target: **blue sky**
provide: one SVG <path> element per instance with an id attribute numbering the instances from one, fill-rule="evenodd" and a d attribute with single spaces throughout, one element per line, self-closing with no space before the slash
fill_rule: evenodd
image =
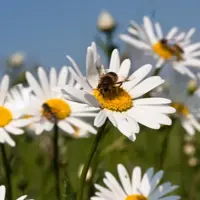
<path id="1" fill-rule="evenodd" d="M 10 0 L 6 1 L 1 1 L 0 12 L 0 42 L 1 46 L 0 51 L 0 59 L 16 51 L 22 51 L 27 53 L 29 57 L 31 57 L 39 61 L 45 66 L 59 66 L 67 63 L 65 56 L 67 54 L 71 55 L 79 64 L 85 65 L 85 58 L 86 48 L 94 38 L 95 34 L 97 33 L 96 26 L 96 21 L 99 14 L 102 9 L 108 9 L 119 23 L 119 28 L 118 32 L 123 32 L 127 27 L 129 20 L 133 19 L 141 23 L 143 15 L 150 15 L 152 10 L 156 8 L 156 20 L 158 20 L 166 32 L 171 26 L 175 25 L 179 26 L 182 30 L 186 30 L 194 26 L 197 28 L 196 39 L 199 38 L 200 29 L 200 25 L 199 21 L 200 17 L 199 10 L 200 4 L 199 0 L 170 0 L 166 1 L 160 0 L 103 0 L 99 1 L 89 0 L 61 0 L 57 1 L 53 0 L 34 0 L 30 1 L 24 0 Z"/>

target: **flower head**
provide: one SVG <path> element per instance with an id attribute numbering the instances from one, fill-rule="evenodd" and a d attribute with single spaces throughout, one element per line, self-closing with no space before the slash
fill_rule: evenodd
<path id="1" fill-rule="evenodd" d="M 133 21 L 131 23 L 131 27 L 127 28 L 130 35 L 124 34 L 120 34 L 120 38 L 128 44 L 132 45 L 146 52 L 151 54 L 157 61 L 156 67 L 158 68 L 170 61 L 170 62 L 175 70 L 182 74 L 185 74 L 192 78 L 196 78 L 194 74 L 187 66 L 196 67 L 200 67 L 200 43 L 191 43 L 191 36 L 194 34 L 195 30 L 194 28 L 190 29 L 187 33 L 182 32 L 178 32 L 178 28 L 176 27 L 171 28 L 171 29 L 165 37 L 159 23 L 152 24 L 151 20 L 145 16 L 143 20 L 143 25 L 139 25 Z"/>
<path id="2" fill-rule="evenodd" d="M 75 127 L 85 130 L 92 133 L 96 133 L 96 130 L 88 123 L 84 122 L 81 118 L 89 117 L 93 117 L 96 115 L 94 111 L 98 109 L 89 107 L 88 105 L 65 100 L 62 95 L 55 90 L 55 88 L 63 87 L 67 84 L 75 88 L 74 83 L 76 82 L 69 76 L 67 67 L 62 67 L 58 75 L 55 68 L 51 68 L 49 74 L 49 78 L 41 66 L 38 70 L 39 83 L 30 72 L 26 72 L 26 77 L 29 84 L 35 95 L 35 99 L 32 101 L 31 105 L 30 116 L 35 117 L 35 128 L 36 134 L 41 134 L 44 130 L 49 131 L 53 128 L 56 123 L 60 129 L 69 134 L 72 135 L 76 133 Z"/>
<path id="3" fill-rule="evenodd" d="M 12 66 L 17 67 L 22 65 L 24 63 L 24 59 L 25 57 L 24 53 L 20 52 L 17 52 L 15 53 L 10 56 L 8 61 L 11 67 Z"/>
<path id="4" fill-rule="evenodd" d="M 24 132 L 21 128 L 29 124 L 32 120 L 30 119 L 22 119 L 21 116 L 23 115 L 22 110 L 18 107 L 16 107 L 16 105 L 12 100 L 11 102 L 11 98 L 8 98 L 9 78 L 6 74 L 2 79 L 0 85 L 0 143 L 7 143 L 11 146 L 15 146 L 15 143 L 8 133 L 10 133 L 14 135 L 20 135 L 24 133 Z M 14 96 L 18 94 L 13 94 Z"/>
<path id="5" fill-rule="evenodd" d="M 147 76 L 151 69 L 151 65 L 144 65 L 129 77 L 129 72 L 131 65 L 130 60 L 126 59 L 120 64 L 119 52 L 115 49 L 112 53 L 110 64 L 109 68 L 105 68 L 101 63 L 96 47 L 95 43 L 92 43 L 92 46 L 88 47 L 86 62 L 86 79 L 81 73 L 77 65 L 72 61 L 74 69 L 70 68 L 72 74 L 79 84 L 81 84 L 83 88 L 82 90 L 75 89 L 69 86 L 64 86 L 64 91 L 71 96 L 71 98 L 79 102 L 83 102 L 98 108 L 101 109 L 94 121 L 94 125 L 98 127 L 102 126 L 108 117 L 114 126 L 118 128 L 125 136 L 132 140 L 136 138 L 135 134 L 139 132 L 140 129 L 138 123 L 154 129 L 159 129 L 161 124 L 171 125 L 171 119 L 166 115 L 175 112 L 174 108 L 166 105 L 172 101 L 162 98 L 138 98 L 140 97 L 163 83 L 164 81 L 161 77 L 157 76 L 150 77 L 144 80 L 143 79 Z"/>
<path id="6" fill-rule="evenodd" d="M 110 32 L 115 29 L 116 25 L 116 23 L 114 19 L 110 13 L 108 11 L 104 10 L 100 13 L 100 14 L 97 21 L 97 28 L 103 32 Z"/>
<path id="7" fill-rule="evenodd" d="M 177 102 L 173 102 L 172 105 L 176 110 L 176 114 L 179 119 L 180 119 L 182 126 L 186 131 L 189 135 L 193 135 L 195 134 L 195 130 L 196 130 L 200 131 L 200 124 L 194 114 L 192 114 L 187 106 L 182 103 Z"/>
<path id="8" fill-rule="evenodd" d="M 165 196 L 169 193 L 175 190 L 179 186 L 173 186 L 169 181 L 159 185 L 159 183 L 163 175 L 163 171 L 159 171 L 154 175 L 154 168 L 149 168 L 142 177 L 141 167 L 135 167 L 132 172 L 132 180 L 130 177 L 126 169 L 122 164 L 118 164 L 117 169 L 119 177 L 120 184 L 116 179 L 110 172 L 106 172 L 103 180 L 106 187 L 104 187 L 98 184 L 95 184 L 95 188 L 98 190 L 95 194 L 95 197 L 92 197 L 91 200 L 102 199 L 111 200 L 115 199 L 116 200 L 162 200 L 160 199 L 177 200 L 181 198 L 178 196 Z"/>

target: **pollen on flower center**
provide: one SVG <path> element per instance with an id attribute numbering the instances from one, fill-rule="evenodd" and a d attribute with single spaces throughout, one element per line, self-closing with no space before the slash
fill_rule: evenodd
<path id="1" fill-rule="evenodd" d="M 0 127 L 3 127 L 7 125 L 12 119 L 12 113 L 7 108 L 0 106 Z"/>
<path id="2" fill-rule="evenodd" d="M 101 105 L 103 109 L 104 108 L 114 111 L 122 112 L 127 110 L 131 108 L 132 106 L 133 105 L 131 96 L 123 89 L 121 88 L 115 88 L 113 91 L 107 94 L 102 94 L 98 89 L 94 89 L 93 93 L 95 97 Z"/>
<path id="3" fill-rule="evenodd" d="M 50 99 L 45 102 L 42 107 L 42 111 L 41 111 L 43 115 L 44 116 L 49 120 L 51 121 L 55 119 L 53 118 L 56 118 L 56 120 L 60 120 L 64 119 L 70 115 L 71 111 L 71 109 L 68 103 L 65 101 L 61 99 L 59 99 L 53 98 L 55 99 Z"/>
<path id="4" fill-rule="evenodd" d="M 140 194 L 135 194 L 137 195 L 133 195 L 127 196 L 125 200 L 148 200 L 146 197 Z"/>
<path id="5" fill-rule="evenodd" d="M 180 103 L 172 103 L 172 107 L 174 107 L 175 108 L 177 113 L 186 117 L 189 115 L 189 110 L 184 104 Z"/>
<path id="6" fill-rule="evenodd" d="M 183 60 L 182 56 L 183 50 L 178 44 L 171 44 L 173 45 L 169 44 L 169 42 L 165 39 L 163 39 L 159 41 L 153 45 L 153 48 L 154 52 L 164 59 L 167 60 L 171 59 L 172 57 L 176 57 L 177 62 L 178 61 Z"/>

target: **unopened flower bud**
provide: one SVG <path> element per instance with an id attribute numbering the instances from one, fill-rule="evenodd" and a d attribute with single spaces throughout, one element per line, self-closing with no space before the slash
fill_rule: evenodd
<path id="1" fill-rule="evenodd" d="M 24 59 L 25 57 L 24 53 L 20 52 L 17 52 L 13 54 L 9 57 L 8 62 L 10 66 L 15 67 L 19 67 L 20 66 L 24 63 Z"/>
<path id="2" fill-rule="evenodd" d="M 188 83 L 188 93 L 189 95 L 193 95 L 196 90 L 198 89 L 198 85 L 196 80 L 190 80 Z"/>
<path id="3" fill-rule="evenodd" d="M 104 10 L 100 13 L 100 14 L 97 21 L 97 28 L 101 31 L 106 33 L 108 32 L 112 32 L 116 27 L 116 23 L 114 19 L 110 13 L 108 11 Z"/>
<path id="4" fill-rule="evenodd" d="M 192 144 L 185 144 L 184 147 L 184 153 L 189 156 L 193 156 L 195 153 L 196 149 L 194 145 Z"/>
<path id="5" fill-rule="evenodd" d="M 197 166 L 199 162 L 197 158 L 195 157 L 191 157 L 190 159 L 189 157 L 188 164 L 190 167 L 196 167 Z"/>

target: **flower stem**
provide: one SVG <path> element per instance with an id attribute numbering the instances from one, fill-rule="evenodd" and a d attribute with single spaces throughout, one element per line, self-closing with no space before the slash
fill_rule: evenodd
<path id="1" fill-rule="evenodd" d="M 162 149 L 160 155 L 159 168 L 162 169 L 163 169 L 165 162 L 165 160 L 167 152 L 169 142 L 170 136 L 174 131 L 174 130 L 176 127 L 176 120 L 173 119 L 172 124 L 170 130 L 165 133 L 165 136 L 162 143 Z"/>
<path id="2" fill-rule="evenodd" d="M 54 147 L 53 153 L 54 151 L 53 158 L 53 165 L 55 178 L 55 182 L 56 194 L 57 200 L 60 200 L 60 178 L 59 163 L 59 154 L 58 139 L 58 128 L 57 124 L 55 124 L 54 129 L 53 144 L 53 149 Z"/>
<path id="3" fill-rule="evenodd" d="M 78 194 L 78 196 L 77 200 L 82 200 L 83 198 L 83 194 L 84 188 L 86 177 L 87 174 L 91 163 L 97 149 L 101 139 L 104 133 L 105 128 L 108 120 L 106 120 L 106 121 L 102 127 L 100 127 L 95 138 L 95 140 L 92 147 L 91 146 L 91 151 L 89 153 L 88 157 L 86 161 L 81 175 L 80 182 L 80 186 Z"/>
<path id="4" fill-rule="evenodd" d="M 11 171 L 9 163 L 7 157 L 5 148 L 4 144 L 0 144 L 1 148 L 2 158 L 5 172 L 7 185 L 7 196 L 8 200 L 12 200 L 12 191 L 11 176 Z"/>

